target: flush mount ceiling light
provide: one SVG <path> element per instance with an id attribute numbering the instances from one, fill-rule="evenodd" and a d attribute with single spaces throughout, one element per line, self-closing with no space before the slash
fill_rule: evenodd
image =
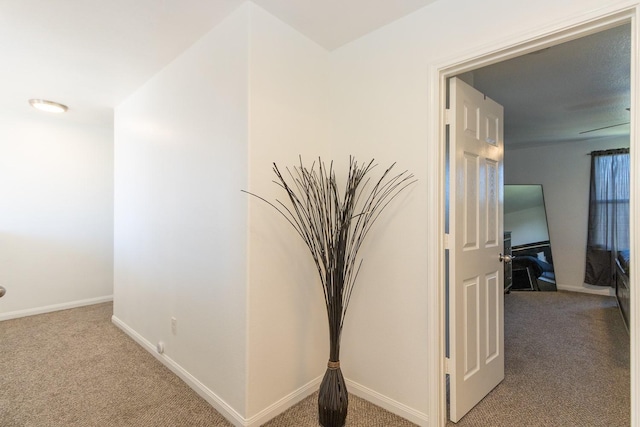
<path id="1" fill-rule="evenodd" d="M 40 99 L 30 99 L 29 102 L 31 106 L 42 111 L 54 113 L 63 113 L 69 110 L 67 106 L 56 102 Z"/>

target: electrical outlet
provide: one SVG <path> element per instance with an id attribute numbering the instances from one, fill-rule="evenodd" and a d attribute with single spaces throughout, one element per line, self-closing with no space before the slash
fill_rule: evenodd
<path id="1" fill-rule="evenodd" d="M 173 335 L 177 335 L 177 320 L 175 317 L 171 317 L 171 331 Z"/>

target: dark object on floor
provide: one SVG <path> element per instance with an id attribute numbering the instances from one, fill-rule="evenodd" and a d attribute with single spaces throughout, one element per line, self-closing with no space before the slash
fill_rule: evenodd
<path id="1" fill-rule="evenodd" d="M 408 170 L 392 176 L 393 164 L 385 170 L 377 181 L 372 181 L 370 187 L 368 173 L 376 166 L 373 160 L 360 165 L 350 156 L 345 192 L 339 190 L 332 161 L 327 165 L 320 159 L 309 168 L 304 166 L 300 156 L 300 165 L 287 170 L 284 176 L 274 162 L 273 170 L 277 178 L 274 182 L 287 193 L 288 204 L 279 201 L 271 202 L 253 193 L 245 192 L 267 203 L 286 219 L 307 245 L 318 271 L 323 290 L 328 317 L 330 349 L 328 368 L 321 386 L 318 405 L 320 424 L 324 427 L 342 427 L 345 421 L 348 401 L 345 383 L 339 368 L 340 339 L 349 302 L 362 262 L 358 252 L 372 225 L 382 212 L 397 195 L 416 181 Z"/>
<path id="2" fill-rule="evenodd" d="M 524 256 L 513 256 L 513 281 L 512 290 L 550 291 L 556 291 L 555 276 L 552 265 L 533 256 L 526 255 Z"/>
<path id="3" fill-rule="evenodd" d="M 630 269 L 630 250 L 622 250 L 617 253 L 615 269 L 615 293 L 621 313 L 628 331 L 629 330 L 630 314 L 630 283 L 629 279 Z"/>
<path id="4" fill-rule="evenodd" d="M 339 366 L 339 362 L 330 362 L 319 389 L 318 406 L 319 424 L 325 427 L 343 427 L 346 421 L 348 404 L 348 395 L 344 379 Z"/>

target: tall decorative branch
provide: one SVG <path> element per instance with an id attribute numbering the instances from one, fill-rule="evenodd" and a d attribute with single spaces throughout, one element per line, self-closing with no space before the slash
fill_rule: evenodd
<path id="1" fill-rule="evenodd" d="M 344 193 L 340 192 L 332 162 L 327 166 L 320 159 L 309 168 L 305 167 L 300 157 L 300 165 L 286 170 L 286 177 L 274 163 L 273 170 L 277 178 L 274 182 L 284 190 L 287 196 L 287 203 L 277 200 L 271 202 L 253 193 L 246 192 L 266 202 L 284 217 L 300 236 L 308 247 L 318 272 L 323 290 L 329 325 L 330 345 L 329 367 L 320 389 L 319 406 L 320 423 L 324 426 L 343 426 L 346 415 L 347 399 L 346 389 L 339 367 L 340 339 L 352 292 L 362 264 L 362 258 L 357 255 L 366 237 L 384 209 L 405 189 L 416 181 L 408 170 L 392 176 L 393 164 L 385 170 L 377 181 L 373 182 L 367 175 L 376 167 L 373 160 L 360 166 L 351 156 Z M 341 389 L 338 395 L 328 389 L 337 388 Z M 323 385 L 326 391 L 323 397 Z"/>

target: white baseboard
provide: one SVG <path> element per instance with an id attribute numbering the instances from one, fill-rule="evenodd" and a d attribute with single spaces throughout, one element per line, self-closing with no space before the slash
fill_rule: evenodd
<path id="1" fill-rule="evenodd" d="M 236 427 L 247 427 L 245 418 L 210 389 L 203 384 L 196 378 L 183 368 L 171 358 L 163 354 L 159 354 L 156 349 L 156 346 L 147 340 L 114 315 L 112 318 L 112 322 L 152 355 L 187 384 L 191 388 L 206 401 L 224 417 Z"/>
<path id="2" fill-rule="evenodd" d="M 115 316 L 112 316 L 112 322 L 175 374 L 223 416 L 236 427 L 258 427 L 296 404 L 317 390 L 321 381 L 322 377 L 318 377 L 251 417 L 246 419 L 214 392 L 203 384 L 172 359 L 164 354 L 159 354 L 155 346 Z"/>
<path id="3" fill-rule="evenodd" d="M 318 390 L 322 376 L 316 378 L 249 418 L 245 418 L 218 396 L 168 356 L 158 353 L 155 346 L 115 316 L 112 316 L 112 322 L 174 373 L 236 427 L 258 427 L 290 408 Z M 420 426 L 428 426 L 427 415 L 372 390 L 353 381 L 346 379 L 347 386 L 349 392 L 383 408 Z"/>
<path id="4" fill-rule="evenodd" d="M 585 284 L 582 286 L 576 286 L 557 284 L 556 288 L 561 291 L 579 292 L 607 296 L 615 296 L 615 289 L 610 287 L 606 287 L 596 286 Z"/>
<path id="5" fill-rule="evenodd" d="M 323 376 L 319 376 L 319 377 L 311 381 L 297 390 L 284 397 L 278 401 L 246 420 L 245 426 L 250 427 L 258 427 L 295 405 L 310 395 L 317 391 L 322 380 Z"/>
<path id="6" fill-rule="evenodd" d="M 93 298 L 46 306 L 4 313 L 0 313 L 0 321 L 13 319 L 35 315 L 64 310 L 90 305 L 113 301 L 113 294 L 101 297 Z"/>
<path id="7" fill-rule="evenodd" d="M 418 411 L 364 386 L 351 380 L 346 379 L 347 388 L 349 392 L 374 404 L 414 423 L 420 426 L 428 426 L 428 416 L 422 412 Z"/>

